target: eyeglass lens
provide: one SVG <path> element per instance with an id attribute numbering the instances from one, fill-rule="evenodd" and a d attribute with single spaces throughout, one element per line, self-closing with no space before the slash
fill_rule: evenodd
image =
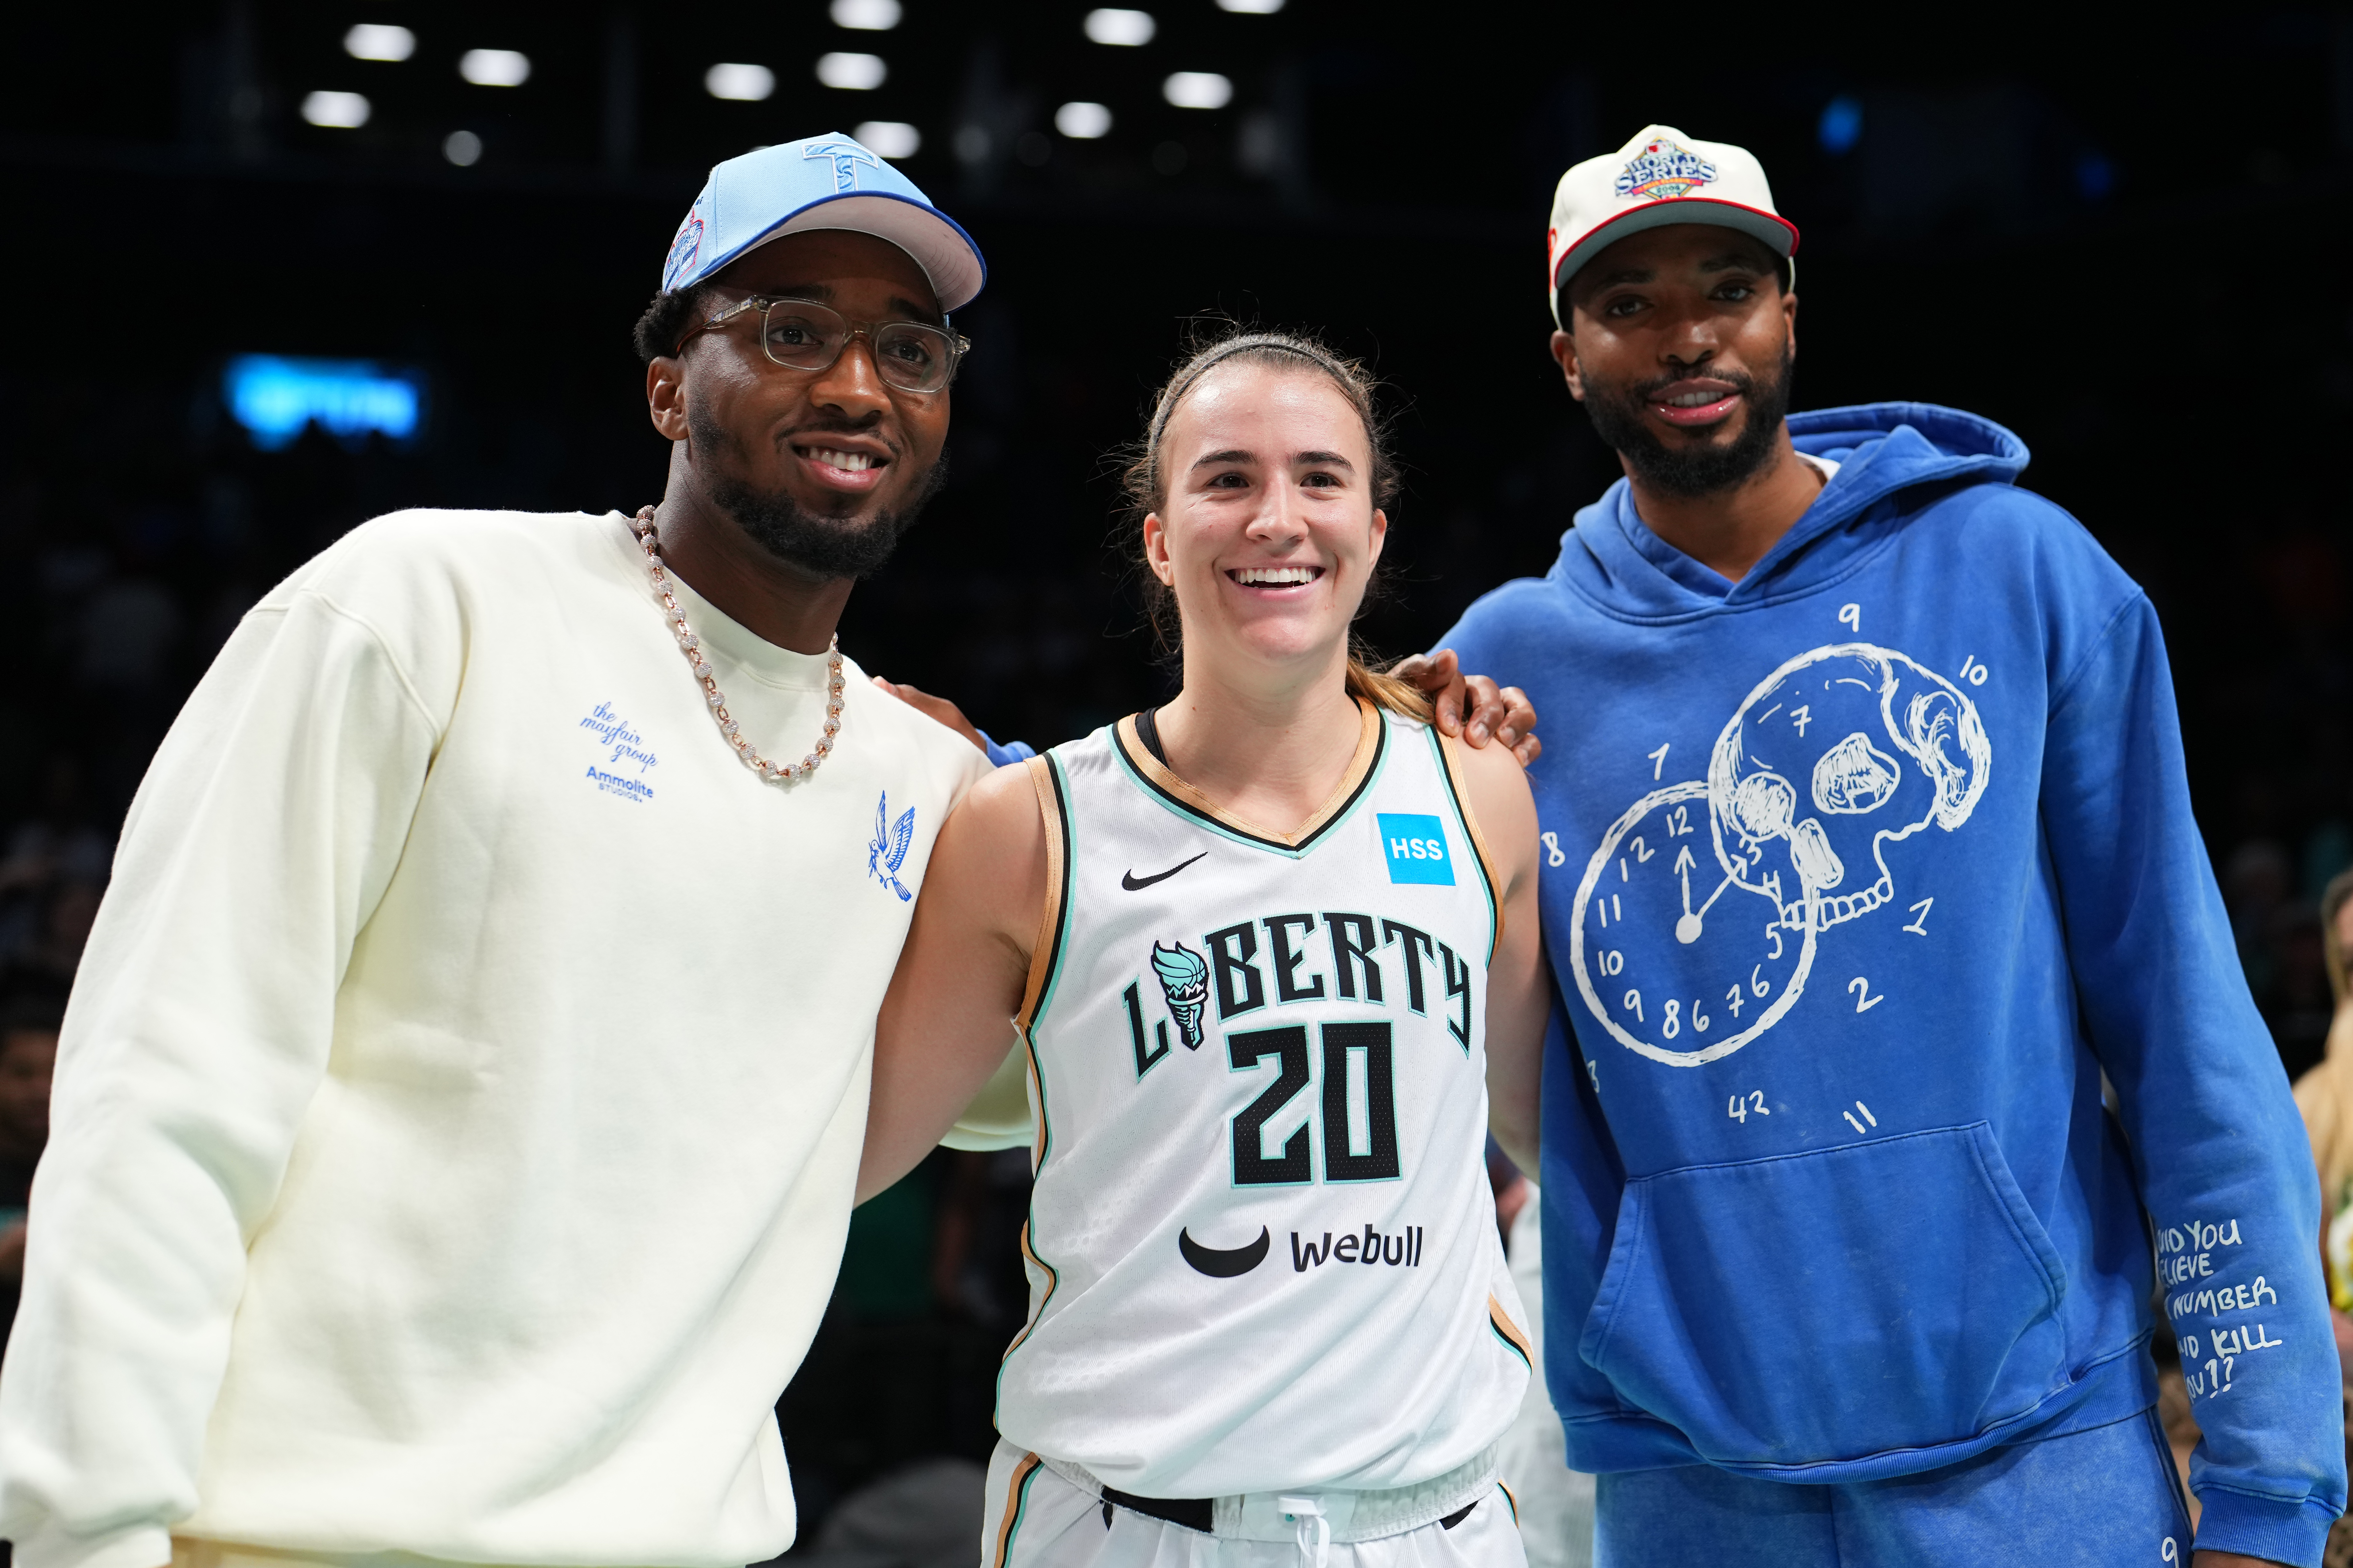
<path id="1" fill-rule="evenodd" d="M 763 334 L 764 352 L 776 363 L 792 368 L 814 371 L 830 367 L 844 350 L 853 330 L 839 312 L 812 301 L 779 300 L 766 307 Z M 885 382 L 902 390 L 923 393 L 934 392 L 945 386 L 955 367 L 954 340 L 941 329 L 921 322 L 892 321 L 874 324 L 868 330 L 878 373 Z"/>

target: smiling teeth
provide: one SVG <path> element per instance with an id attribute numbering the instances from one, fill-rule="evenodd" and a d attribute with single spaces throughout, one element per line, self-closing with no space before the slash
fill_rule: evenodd
<path id="1" fill-rule="evenodd" d="M 848 471 L 864 471 L 875 466 L 875 460 L 871 455 L 824 448 L 811 448 L 806 453 L 811 460 L 826 464 Z"/>
<path id="2" fill-rule="evenodd" d="M 1667 406 L 1683 407 L 1694 407 L 1705 405 L 1719 401 L 1731 395 L 1704 392 L 1694 392 L 1678 395 L 1666 401 Z"/>
<path id="3" fill-rule="evenodd" d="M 1231 574 L 1237 582 L 1244 584 L 1294 585 L 1311 583 L 1320 574 L 1317 569 L 1304 566 L 1285 566 L 1282 567 L 1261 567 L 1238 569 Z"/>

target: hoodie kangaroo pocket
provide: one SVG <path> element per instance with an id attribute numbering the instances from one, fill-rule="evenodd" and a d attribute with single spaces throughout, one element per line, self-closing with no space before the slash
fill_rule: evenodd
<path id="1" fill-rule="evenodd" d="M 2067 1379 L 2066 1343 L 2056 1313 L 2065 1279 L 2057 1253 L 2016 1184 L 1988 1124 L 1981 1122 L 1794 1155 L 1672 1171 L 1627 1182 L 1609 1259 L 1578 1348 L 1582 1358 L 1609 1378 L 1625 1399 L 1679 1428 L 1705 1460 L 1733 1467 L 1810 1466 L 1965 1441 L 2032 1408 Z"/>

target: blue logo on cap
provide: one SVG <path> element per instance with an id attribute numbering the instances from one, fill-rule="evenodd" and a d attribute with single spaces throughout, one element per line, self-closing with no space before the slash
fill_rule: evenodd
<path id="1" fill-rule="evenodd" d="M 1453 886 L 1455 882 L 1440 819 L 1431 815 L 1383 813 L 1376 815 L 1392 884 L 1411 883 Z"/>
<path id="2" fill-rule="evenodd" d="M 859 189 L 858 164 L 880 171 L 882 165 L 874 154 L 853 141 L 812 142 L 802 153 L 804 160 L 830 159 L 833 163 L 837 192 Z"/>
<path id="3" fill-rule="evenodd" d="M 907 253 L 925 271 L 944 311 L 958 309 L 978 292 L 986 278 L 985 264 L 970 237 L 932 203 L 902 173 L 852 137 L 838 132 L 757 149 L 715 165 L 665 256 L 662 288 L 667 291 L 685 289 L 710 278 L 750 250 L 785 233 L 815 227 L 837 227 L 873 235 Z M 829 203 L 840 203 L 830 224 L 807 215 Z"/>

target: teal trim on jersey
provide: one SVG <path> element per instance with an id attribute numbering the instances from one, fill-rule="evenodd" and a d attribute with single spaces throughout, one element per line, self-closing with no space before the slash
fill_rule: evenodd
<path id="1" fill-rule="evenodd" d="M 1491 1316 L 1489 1320 L 1489 1327 L 1496 1341 L 1530 1369 L 1532 1374 L 1535 1370 L 1527 1353 L 1506 1335 Z"/>
<path id="2" fill-rule="evenodd" d="M 1376 710 L 1381 721 L 1375 757 L 1365 776 L 1345 806 L 1299 846 L 1291 847 L 1238 831 L 1163 792 L 1138 770 L 1126 752 L 1114 724 L 1112 728 L 1109 750 L 1124 772 L 1146 796 L 1188 824 L 1209 831 L 1231 842 L 1297 860 L 1304 858 L 1350 820 L 1379 784 L 1390 755 L 1389 731 L 1393 717 L 1383 710 Z"/>
<path id="3" fill-rule="evenodd" d="M 1046 1070 L 1034 1039 L 1058 990 L 1071 927 L 1077 847 L 1070 790 L 1059 759 L 1050 752 L 1044 755 L 1055 795 L 1063 849 L 1061 889 L 1045 979 L 1038 1004 L 1022 1032 L 1022 1043 L 1029 1056 L 1032 1079 L 1037 1089 L 1039 1140 L 1033 1169 L 1033 1183 L 1051 1156 L 1053 1141 Z M 1029 1257 L 1047 1274 L 1049 1283 L 1024 1327 L 1001 1357 L 997 1394 L 1001 1402 L 1004 1367 L 1032 1335 L 1059 1286 L 1060 1273 L 1039 1248 L 1034 1200 L 1025 1215 L 1022 1245 Z"/>
<path id="4" fill-rule="evenodd" d="M 1030 1456 L 1033 1461 L 1016 1487 L 1012 1504 L 1013 1517 L 1004 1530 L 1003 1545 L 996 1568 L 1012 1568 L 1018 1531 L 1026 1519 L 1026 1511 L 1031 1488 L 1039 1475 L 1045 1472 L 1046 1467 Z"/>
<path id="5" fill-rule="evenodd" d="M 1029 1260 L 1036 1263 L 1048 1276 L 1048 1283 L 1023 1328 L 1001 1356 L 997 1392 L 1000 1407 L 1003 1400 L 1002 1379 L 1011 1359 L 1031 1338 L 1054 1294 L 1059 1290 L 1060 1272 L 1038 1249 L 1035 1198 L 1026 1212 L 1020 1245 Z M 1024 1045 L 1029 1055 L 1033 1078 L 1038 1089 L 1041 1140 L 1034 1174 L 1042 1170 L 1051 1152 L 1051 1136 L 1044 1077 L 1033 1041 L 1025 1033 Z"/>
<path id="6" fill-rule="evenodd" d="M 1488 906 L 1490 916 L 1490 942 L 1487 964 L 1492 965 L 1500 933 L 1500 911 L 1496 900 L 1496 892 L 1470 827 L 1468 809 L 1456 789 L 1452 772 L 1446 763 L 1439 732 L 1434 725 L 1428 727 L 1427 733 L 1440 777 L 1444 784 L 1449 800 L 1454 810 L 1457 825 L 1461 830 L 1466 856 L 1478 873 L 1478 880 Z"/>
<path id="7" fill-rule="evenodd" d="M 1071 791 L 1059 759 L 1050 752 L 1045 757 L 1054 787 L 1063 846 L 1062 879 L 1056 924 L 1047 962 L 1046 982 L 1041 987 L 1038 1004 L 1027 1025 L 1032 1036 L 1043 1021 L 1058 991 L 1070 931 L 1078 850 Z M 1044 1095 L 1042 1070 L 1039 1080 L 1041 1102 Z"/>
<path id="8" fill-rule="evenodd" d="M 1507 1485 L 1499 1479 L 1496 1484 L 1497 1489 L 1504 1496 L 1511 1512 L 1514 1528 L 1520 1528 L 1520 1519 L 1515 1498 Z"/>

